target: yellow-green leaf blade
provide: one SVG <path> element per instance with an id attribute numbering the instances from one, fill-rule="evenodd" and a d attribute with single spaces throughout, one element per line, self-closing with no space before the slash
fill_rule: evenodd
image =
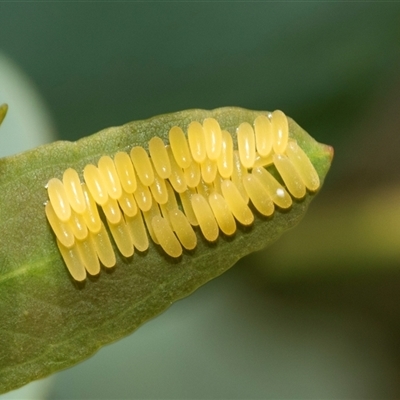
<path id="1" fill-rule="evenodd" d="M 193 252 L 185 253 L 178 261 L 172 261 L 153 243 L 145 254 L 134 253 L 133 258 L 126 260 L 117 253 L 117 267 L 111 272 L 102 271 L 98 278 L 90 278 L 82 285 L 77 285 L 70 276 L 57 249 L 54 236 L 46 220 L 43 204 L 47 198 L 46 183 L 52 177 L 61 177 L 65 168 L 72 167 L 81 172 L 86 163 L 96 163 L 101 156 L 107 154 L 112 156 L 118 151 L 127 151 L 134 145 L 146 146 L 152 135 L 160 136 L 167 142 L 169 128 L 175 124 L 185 129 L 191 121 L 212 117 L 218 119 L 222 128 L 235 134 L 237 126 L 243 121 L 251 122 L 261 113 L 237 108 L 223 108 L 211 111 L 191 110 L 156 117 L 149 120 L 130 123 L 120 127 L 107 129 L 75 143 L 59 142 L 18 155 L 0 160 L 0 314 L 2 318 L 0 341 L 0 394 L 85 359 L 103 345 L 123 337 L 165 309 L 174 301 L 188 295 L 198 287 L 227 270 L 241 257 L 266 246 L 301 219 L 314 195 L 307 195 L 303 201 L 295 202 L 290 212 L 276 212 L 271 220 L 256 216 L 254 225 L 250 228 L 238 230 L 232 239 L 219 238 L 216 244 L 209 244 L 198 233 L 198 245 Z M 317 143 L 290 119 L 290 133 L 307 153 L 317 170 L 322 183 L 330 166 L 332 154 L 331 148 Z"/>

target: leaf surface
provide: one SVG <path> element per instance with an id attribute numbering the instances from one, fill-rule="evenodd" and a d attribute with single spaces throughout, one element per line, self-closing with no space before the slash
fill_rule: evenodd
<path id="1" fill-rule="evenodd" d="M 146 148 L 151 137 L 157 135 L 167 142 L 169 128 L 177 124 L 185 130 L 191 121 L 213 117 L 234 136 L 238 125 L 245 121 L 252 123 L 257 115 L 266 113 L 230 107 L 211 111 L 199 110 L 182 111 L 107 129 L 77 142 L 57 142 L 14 156 L 0 159 L 0 393 L 15 389 L 29 382 L 70 366 L 90 356 L 102 346 L 125 336 L 149 319 L 163 311 L 175 301 L 192 293 L 195 289 L 226 271 L 241 257 L 265 247 L 299 222 L 315 194 L 307 194 L 303 200 L 294 203 L 289 212 L 276 211 L 271 219 L 256 214 L 254 224 L 248 228 L 240 228 L 232 238 L 220 236 L 215 244 L 209 244 L 197 230 L 198 242 L 196 249 L 175 260 L 165 255 L 159 247 L 151 242 L 148 250 L 144 253 L 135 252 L 134 256 L 126 260 L 116 249 L 117 265 L 110 272 L 103 269 L 98 277 L 90 277 L 82 284 L 77 284 L 70 276 L 59 253 L 54 236 L 45 216 L 43 203 L 47 200 L 46 184 L 51 177 L 61 178 L 64 170 L 71 166 L 80 172 L 87 163 L 96 163 L 103 154 L 112 156 L 118 151 L 128 151 L 136 144 Z M 331 163 L 332 148 L 318 143 L 289 118 L 290 136 L 295 138 L 311 160 L 323 182 Z"/>

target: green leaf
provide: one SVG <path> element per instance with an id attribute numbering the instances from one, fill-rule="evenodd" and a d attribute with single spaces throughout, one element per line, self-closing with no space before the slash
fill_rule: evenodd
<path id="1" fill-rule="evenodd" d="M 8 105 L 7 104 L 4 104 L 0 105 L 0 125 L 1 125 L 7 113 L 8 109 Z"/>
<path id="2" fill-rule="evenodd" d="M 161 136 L 166 143 L 169 129 L 175 124 L 185 129 L 192 120 L 202 121 L 206 117 L 215 117 L 222 127 L 235 135 L 236 127 L 243 121 L 252 123 L 257 115 L 266 113 L 234 108 L 223 108 L 210 111 L 192 110 L 159 116 L 148 120 L 133 122 L 120 127 L 110 128 L 76 142 L 58 142 L 18 155 L 0 159 L 0 313 L 1 317 L 0 352 L 0 393 L 15 389 L 29 382 L 70 366 L 90 356 L 102 346 L 125 336 L 149 319 L 160 313 L 177 300 L 188 295 L 200 286 L 226 271 L 241 257 L 263 248 L 278 238 L 283 232 L 292 227 L 301 219 L 315 194 L 307 194 L 304 200 L 295 202 L 289 212 L 276 211 L 271 219 L 256 215 L 254 224 L 249 228 L 239 228 L 233 238 L 228 239 L 221 236 L 215 244 L 207 243 L 197 231 L 198 245 L 193 252 L 185 252 L 178 261 L 167 257 L 153 242 L 145 253 L 136 252 L 130 259 L 122 258 L 117 250 L 117 266 L 110 272 L 103 270 L 98 277 L 88 278 L 84 284 L 77 284 L 70 276 L 59 253 L 54 236 L 46 220 L 43 204 L 47 199 L 46 184 L 51 177 L 61 177 L 64 170 L 71 166 L 80 172 L 87 163 L 96 163 L 103 154 L 113 155 L 118 151 L 128 151 L 134 145 L 146 146 L 153 135 Z M 330 166 L 333 153 L 331 147 L 319 144 L 289 118 L 290 135 L 295 138 L 315 165 L 322 183 Z"/>

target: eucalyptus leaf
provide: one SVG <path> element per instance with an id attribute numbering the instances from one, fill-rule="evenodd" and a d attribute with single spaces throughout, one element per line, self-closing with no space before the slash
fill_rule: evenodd
<path id="1" fill-rule="evenodd" d="M 239 258 L 265 247 L 299 222 L 315 194 L 308 193 L 302 201 L 295 201 L 289 211 L 276 211 L 270 219 L 255 213 L 255 223 L 249 228 L 240 227 L 232 238 L 220 236 L 215 244 L 207 243 L 197 230 L 198 242 L 196 249 L 175 260 L 167 256 L 157 245 L 150 243 L 149 249 L 143 253 L 136 251 L 132 258 L 126 259 L 115 249 L 118 264 L 110 271 L 102 270 L 98 277 L 90 277 L 82 284 L 76 283 L 70 276 L 59 253 L 54 236 L 45 216 L 43 203 L 47 200 L 46 184 L 51 177 L 61 178 L 64 170 L 71 166 L 81 173 L 87 163 L 96 163 L 103 154 L 112 156 L 118 151 L 128 151 L 135 145 L 146 147 L 151 137 L 157 135 L 167 142 L 168 130 L 176 124 L 185 130 L 191 121 L 212 117 L 218 120 L 222 128 L 228 130 L 235 138 L 236 128 L 242 121 L 253 122 L 256 116 L 267 113 L 230 107 L 211 111 L 199 110 L 182 111 L 107 129 L 76 142 L 57 142 L 14 156 L 0 159 L 0 313 L 1 317 L 0 352 L 0 393 L 15 389 L 31 381 L 71 366 L 95 353 L 100 347 L 128 335 L 144 322 L 162 312 L 175 301 L 188 295 L 200 286 L 229 269 Z M 323 182 L 331 164 L 332 148 L 318 143 L 293 121 L 289 119 L 290 136 L 295 138 L 310 158 Z"/>

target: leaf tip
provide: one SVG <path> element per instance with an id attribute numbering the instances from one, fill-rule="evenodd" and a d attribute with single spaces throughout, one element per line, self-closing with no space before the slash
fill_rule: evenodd
<path id="1" fill-rule="evenodd" d="M 324 145 L 324 148 L 329 157 L 330 162 L 332 162 L 334 157 L 334 148 L 332 146 L 328 145 Z"/>
<path id="2" fill-rule="evenodd" d="M 5 103 L 1 105 L 0 106 L 0 125 L 1 125 L 7 113 L 8 109 L 8 105 Z"/>

